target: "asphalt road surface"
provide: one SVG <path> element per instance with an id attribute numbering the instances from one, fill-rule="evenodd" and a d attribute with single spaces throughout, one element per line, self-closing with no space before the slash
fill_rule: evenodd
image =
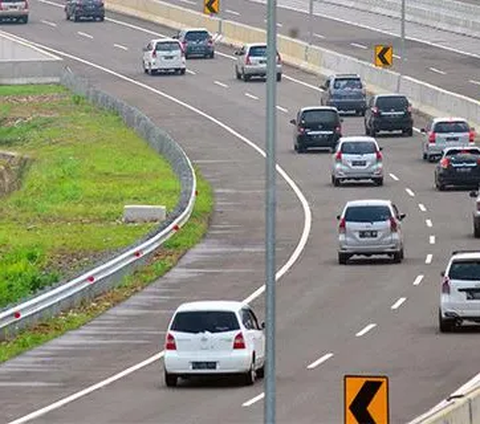
<path id="1" fill-rule="evenodd" d="M 178 140 L 215 189 L 216 207 L 209 236 L 186 256 L 175 270 L 138 295 L 82 328 L 0 366 L 0 421 L 5 422 L 28 422 L 26 415 L 40 410 L 31 420 L 40 423 L 261 423 L 263 418 L 262 383 L 247 388 L 228 382 L 186 384 L 171 390 L 163 385 L 162 359 L 139 364 L 162 350 L 164 332 L 171 313 L 179 303 L 194 299 L 245 299 L 263 285 L 263 212 L 264 164 L 262 156 L 246 143 L 250 141 L 263 149 L 265 129 L 265 83 L 235 81 L 231 50 L 222 47 L 214 60 L 189 60 L 187 76 L 144 76 L 141 67 L 141 48 L 157 34 L 168 35 L 172 31 L 140 20 L 113 15 L 105 23 L 67 23 L 61 8 L 35 1 L 32 5 L 32 21 L 27 26 L 3 25 L 2 30 L 67 54 L 66 63 L 76 72 L 86 76 L 97 86 L 140 108 Z M 277 295 L 278 423 L 310 423 L 335 424 L 342 422 L 344 374 L 382 374 L 390 377 L 391 423 L 403 423 L 431 407 L 478 372 L 478 330 L 472 327 L 452 335 L 440 335 L 436 327 L 441 275 L 452 250 L 478 246 L 472 235 L 471 212 L 473 205 L 466 191 L 437 192 L 433 187 L 433 165 L 421 161 L 420 135 L 409 138 L 390 136 L 378 137 L 385 153 L 386 179 L 385 186 L 355 185 L 333 188 L 329 178 L 330 155 L 325 153 L 294 154 L 292 146 L 292 127 L 288 122 L 300 107 L 320 103 L 316 77 L 287 67 L 286 77 L 278 86 L 278 162 L 302 192 L 298 193 L 279 175 L 277 260 L 279 269 L 291 257 L 308 225 L 308 209 L 312 212 L 312 225 L 304 251 L 278 283 Z M 347 200 L 373 197 L 393 199 L 407 215 L 404 225 L 406 236 L 406 260 L 401 264 L 367 260 L 340 267 L 336 259 L 336 217 Z M 362 118 L 346 116 L 343 127 L 346 135 L 364 134 Z M 263 295 L 254 298 L 252 306 L 263 316 Z M 199 109 L 193 110 L 165 98 L 162 92 Z M 302 193 L 310 206 L 301 205 Z M 416 117 L 416 127 L 424 125 L 420 118 Z M 217 120 L 208 120 L 200 111 Z"/>

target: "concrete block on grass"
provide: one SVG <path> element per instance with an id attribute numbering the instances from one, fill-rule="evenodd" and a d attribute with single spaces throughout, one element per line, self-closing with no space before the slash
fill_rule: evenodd
<path id="1" fill-rule="evenodd" d="M 150 205 L 125 205 L 123 219 L 125 223 L 132 223 L 155 222 L 163 222 L 166 218 L 166 206 Z"/>

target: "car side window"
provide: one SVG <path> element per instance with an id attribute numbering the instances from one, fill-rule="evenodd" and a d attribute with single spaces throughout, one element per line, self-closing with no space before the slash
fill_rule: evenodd
<path id="1" fill-rule="evenodd" d="M 374 97 L 371 97 L 369 100 L 369 108 L 372 108 L 374 105 Z"/>
<path id="2" fill-rule="evenodd" d="M 248 312 L 254 325 L 254 329 L 259 330 L 260 330 L 260 326 L 257 318 L 253 311 L 250 309 L 248 309 Z"/>
<path id="3" fill-rule="evenodd" d="M 392 209 L 393 207 L 394 214 L 397 219 L 400 217 L 400 213 L 396 205 L 394 204 L 392 204 Z"/>
<path id="4" fill-rule="evenodd" d="M 248 311 L 249 310 L 243 309 L 241 311 L 241 316 L 242 322 L 244 326 L 247 330 L 251 330 L 255 329 L 254 327 L 254 323 L 250 315 Z"/>

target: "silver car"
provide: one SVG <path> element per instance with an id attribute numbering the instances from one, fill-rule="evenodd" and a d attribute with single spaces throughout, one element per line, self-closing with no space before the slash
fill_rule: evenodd
<path id="1" fill-rule="evenodd" d="M 374 138 L 365 136 L 354 136 L 352 137 L 344 137 L 340 138 L 333 156 L 331 171 L 331 181 L 334 186 L 338 186 L 342 181 L 351 180 L 371 180 L 378 185 L 383 185 L 384 176 L 383 171 L 383 156 L 377 142 Z"/>
<path id="2" fill-rule="evenodd" d="M 401 222 L 406 215 L 400 213 L 395 204 L 389 200 L 357 200 L 347 202 L 341 215 L 337 216 L 339 222 L 338 233 L 339 248 L 338 253 L 338 262 L 345 265 L 349 258 L 355 255 L 361 255 L 369 257 L 373 255 L 390 255 L 397 264 L 404 258 L 404 241 Z"/>
<path id="3" fill-rule="evenodd" d="M 423 160 L 432 161 L 441 158 L 444 149 L 450 147 L 462 147 L 470 145 L 475 142 L 475 131 L 464 118 L 435 118 L 430 122 L 426 128 L 420 129 L 424 135 L 424 139 L 422 143 L 422 154 Z"/>
<path id="4" fill-rule="evenodd" d="M 29 5 L 28 1 L 24 0 L 0 0 L 0 22 L 6 20 L 14 20 L 18 22 L 27 23 L 29 18 Z"/>
<path id="5" fill-rule="evenodd" d="M 266 77 L 267 69 L 267 45 L 264 43 L 256 43 L 252 44 L 246 44 L 239 50 L 234 52 L 237 57 L 237 59 L 235 66 L 236 79 L 242 79 L 246 82 L 250 80 L 253 77 Z M 277 51 L 277 60 L 276 71 L 277 81 L 281 81 L 282 75 L 282 66 L 280 54 Z"/>

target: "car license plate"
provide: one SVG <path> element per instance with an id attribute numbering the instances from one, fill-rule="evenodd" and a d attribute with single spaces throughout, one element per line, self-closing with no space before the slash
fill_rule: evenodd
<path id="1" fill-rule="evenodd" d="M 192 362 L 192 369 L 195 370 L 215 370 L 217 367 L 217 363 L 215 362 Z"/>
<path id="2" fill-rule="evenodd" d="M 457 172 L 462 173 L 467 173 L 471 172 L 472 168 L 459 168 L 458 167 Z"/>
<path id="3" fill-rule="evenodd" d="M 170 60 L 174 58 L 174 56 L 166 56 L 164 57 L 166 60 Z"/>
<path id="4" fill-rule="evenodd" d="M 366 166 L 366 161 L 352 161 L 352 166 L 357 166 L 361 167 Z"/>
<path id="5" fill-rule="evenodd" d="M 264 60 L 259 60 L 259 62 L 257 63 L 262 64 L 266 64 L 266 61 Z"/>
<path id="6" fill-rule="evenodd" d="M 447 142 L 458 141 L 458 137 L 447 137 L 446 140 Z"/>
<path id="7" fill-rule="evenodd" d="M 359 234 L 360 238 L 376 238 L 377 236 L 377 231 L 368 230 L 366 231 L 360 231 Z"/>

